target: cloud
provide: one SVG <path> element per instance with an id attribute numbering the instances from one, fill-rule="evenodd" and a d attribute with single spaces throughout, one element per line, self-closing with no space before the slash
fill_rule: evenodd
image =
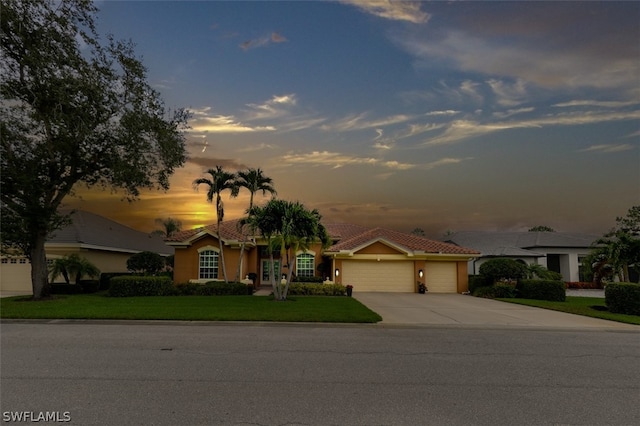
<path id="1" fill-rule="evenodd" d="M 314 152 L 303 154 L 288 154 L 283 157 L 283 161 L 292 164 L 308 164 L 314 166 L 329 166 L 335 169 L 346 166 L 357 165 L 362 165 L 379 166 L 395 170 L 407 170 L 417 167 L 413 164 L 403 163 L 396 161 L 388 161 L 370 157 L 360 157 L 325 151 L 312 151 Z"/>
<path id="2" fill-rule="evenodd" d="M 201 108 L 189 109 L 193 117 L 189 122 L 190 127 L 189 132 L 192 133 L 240 133 L 264 131 L 274 131 L 277 129 L 273 126 L 252 126 L 244 124 L 237 120 L 234 116 L 216 115 L 211 114 L 211 107 L 205 107 Z"/>
<path id="3" fill-rule="evenodd" d="M 445 165 L 456 164 L 473 159 L 473 157 L 468 157 L 464 158 L 444 158 L 428 163 L 427 163 L 423 166 L 428 170 Z"/>
<path id="4" fill-rule="evenodd" d="M 504 121 L 489 123 L 482 123 L 470 120 L 456 120 L 447 125 L 445 131 L 440 135 L 425 141 L 423 145 L 429 146 L 455 143 L 463 140 L 504 130 L 523 128 L 541 128 L 547 126 L 561 126 L 580 125 L 629 120 L 636 120 L 640 119 L 640 111 L 631 111 L 627 112 L 606 112 L 602 113 L 592 112 L 566 113 L 538 118 L 516 121 Z"/>
<path id="5" fill-rule="evenodd" d="M 279 43 L 288 42 L 287 38 L 276 32 L 273 32 L 269 35 L 265 35 L 254 39 L 248 40 L 240 44 L 239 47 L 245 51 L 261 47 L 264 47 L 272 43 Z"/>
<path id="6" fill-rule="evenodd" d="M 247 104 L 247 106 L 251 108 L 250 115 L 247 119 L 256 120 L 270 118 L 280 117 L 288 112 L 287 107 L 294 106 L 297 104 L 297 100 L 296 95 L 292 93 L 293 94 L 277 95 L 272 96 L 272 98 L 261 104 L 254 104 L 256 103 Z"/>
<path id="7" fill-rule="evenodd" d="M 225 159 L 196 156 L 194 157 L 188 157 L 187 162 L 195 165 L 202 166 L 208 169 L 210 168 L 214 168 L 219 165 L 226 169 L 233 170 L 239 170 L 246 169 L 248 166 L 233 159 Z"/>
<path id="8" fill-rule="evenodd" d="M 364 119 L 369 113 L 360 113 L 362 114 L 348 116 L 339 121 L 321 126 L 321 129 L 327 131 L 350 131 L 368 129 L 372 128 L 376 129 L 384 126 L 396 124 L 408 121 L 414 118 L 414 116 L 402 114 L 387 117 L 371 121 L 365 121 Z"/>
<path id="9" fill-rule="evenodd" d="M 276 146 L 269 144 L 264 143 L 260 143 L 260 144 L 249 146 L 245 148 L 239 149 L 238 148 L 237 152 L 252 152 L 266 150 L 271 150 L 277 148 Z"/>
<path id="10" fill-rule="evenodd" d="M 589 106 L 593 106 L 609 108 L 618 108 L 636 105 L 640 103 L 640 101 L 607 101 L 585 100 L 572 100 L 574 101 L 565 102 L 552 105 L 554 107 L 566 107 Z"/>
<path id="11" fill-rule="evenodd" d="M 605 153 L 613 153 L 631 150 L 634 148 L 631 144 L 601 144 L 597 145 L 593 145 L 587 148 L 580 150 L 580 152 L 593 152 L 593 151 Z"/>
<path id="12" fill-rule="evenodd" d="M 502 112 L 494 112 L 493 115 L 494 117 L 502 119 L 505 118 L 515 115 L 525 113 L 532 112 L 536 109 L 533 107 L 525 107 L 527 108 L 510 109 L 506 111 Z"/>
<path id="13" fill-rule="evenodd" d="M 491 88 L 496 98 L 497 103 L 502 106 L 513 106 L 523 103 L 527 98 L 526 83 L 520 79 L 516 80 L 516 82 L 511 84 L 507 82 L 495 79 L 492 79 L 486 82 Z"/>
<path id="14" fill-rule="evenodd" d="M 430 18 L 429 14 L 421 10 L 421 4 L 417 2 L 405 2 L 386 0 L 341 0 L 342 3 L 355 6 L 367 13 L 383 18 L 396 21 L 404 21 L 416 24 L 426 23 Z"/>

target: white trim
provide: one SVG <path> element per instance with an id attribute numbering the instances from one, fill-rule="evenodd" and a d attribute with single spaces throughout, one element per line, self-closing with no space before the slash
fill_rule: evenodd
<path id="1" fill-rule="evenodd" d="M 220 254 L 220 250 L 218 247 L 207 245 L 209 246 L 204 246 L 200 248 L 197 249 L 197 250 L 199 254 L 204 251 L 214 251 Z"/>

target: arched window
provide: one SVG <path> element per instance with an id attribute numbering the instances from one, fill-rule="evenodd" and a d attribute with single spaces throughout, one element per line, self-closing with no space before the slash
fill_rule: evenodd
<path id="1" fill-rule="evenodd" d="M 308 253 L 302 253 L 296 256 L 296 273 L 298 277 L 313 277 L 315 270 L 315 255 Z"/>
<path id="2" fill-rule="evenodd" d="M 199 252 L 199 279 L 216 279 L 218 276 L 218 264 L 219 266 L 218 258 L 219 260 L 218 252 L 213 250 L 204 250 Z"/>

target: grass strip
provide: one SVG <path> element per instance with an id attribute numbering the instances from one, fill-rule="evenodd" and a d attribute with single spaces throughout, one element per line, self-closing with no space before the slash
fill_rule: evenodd
<path id="1" fill-rule="evenodd" d="M 295 296 L 284 302 L 275 302 L 271 296 L 191 296 L 137 297 L 117 298 L 96 294 L 83 294 L 79 295 L 58 295 L 51 299 L 39 301 L 31 301 L 28 297 L 20 296 L 0 299 L 0 317 L 8 319 L 108 319 L 131 320 L 182 320 L 205 321 L 258 321 L 303 322 L 358 323 L 373 323 L 381 321 L 381 317 L 353 298 L 345 297 Z"/>
<path id="2" fill-rule="evenodd" d="M 512 298 L 499 298 L 500 301 L 541 308 L 590 317 L 614 321 L 631 324 L 640 325 L 640 316 L 613 313 L 609 312 L 605 303 L 605 299 L 601 298 L 567 296 L 565 302 L 560 302 L 539 300 Z"/>

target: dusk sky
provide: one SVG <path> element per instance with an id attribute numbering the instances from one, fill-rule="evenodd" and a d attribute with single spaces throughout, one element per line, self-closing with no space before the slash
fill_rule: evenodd
<path id="1" fill-rule="evenodd" d="M 347 222 L 408 232 L 419 226 L 432 238 L 440 238 L 446 230 L 525 230 L 539 224 L 561 231 L 603 234 L 640 199 L 640 2 L 399 2 L 350 0 L 338 2 L 318 1 L 287 2 L 157 1 L 99 1 L 98 32 L 134 41 L 148 71 L 149 82 L 160 92 L 168 107 L 191 109 L 193 116 L 187 138 L 190 160 L 172 177 L 170 192 L 145 192 L 137 203 L 120 202 L 120 195 L 99 190 L 79 191 L 83 201 L 69 198 L 66 205 L 92 211 L 146 232 L 155 229 L 154 218 L 172 217 L 181 220 L 185 229 L 215 222 L 215 209 L 206 202 L 206 189 L 195 192 L 190 183 L 218 164 L 230 171 L 258 166 L 273 179 L 280 199 L 301 201 L 309 208 L 317 208 L 326 222 Z M 250 195 L 244 191 L 234 200 L 225 195 L 225 220 L 243 216 Z"/>

